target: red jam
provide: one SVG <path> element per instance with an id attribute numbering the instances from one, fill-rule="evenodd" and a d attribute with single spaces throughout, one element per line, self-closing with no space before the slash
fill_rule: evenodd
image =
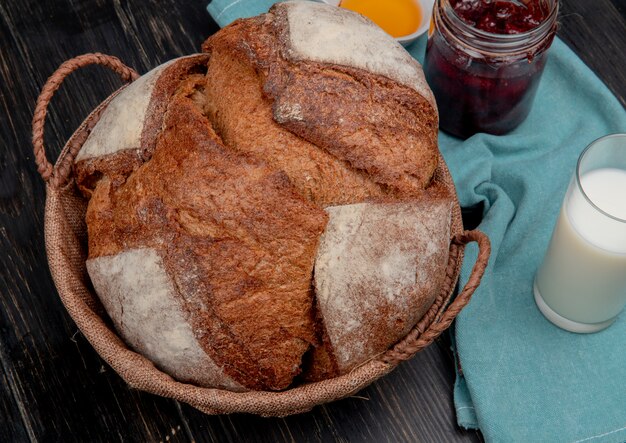
<path id="1" fill-rule="evenodd" d="M 450 7 L 444 8 L 448 0 L 439 0 L 435 8 L 435 28 L 429 37 L 424 67 L 427 80 L 436 97 L 440 115 L 440 128 L 454 135 L 465 138 L 479 132 L 503 135 L 518 126 L 528 116 L 546 60 L 545 53 L 554 36 L 554 27 L 539 26 L 549 18 L 556 21 L 556 14 L 550 14 L 549 1 L 531 0 L 525 7 L 504 1 L 472 0 L 449 0 Z M 515 44 L 511 45 L 510 38 L 516 38 Z M 506 39 L 506 48 L 500 41 Z M 476 29 L 490 33 L 477 33 Z M 454 16 L 444 17 L 446 13 Z"/>
<path id="2" fill-rule="evenodd" d="M 528 31 L 537 27 L 544 21 L 549 12 L 544 2 L 540 1 L 530 1 L 526 6 L 521 2 L 524 0 L 519 0 L 520 4 L 509 1 L 454 0 L 450 0 L 450 3 L 457 15 L 469 25 L 490 33 L 501 34 L 517 34 Z"/>

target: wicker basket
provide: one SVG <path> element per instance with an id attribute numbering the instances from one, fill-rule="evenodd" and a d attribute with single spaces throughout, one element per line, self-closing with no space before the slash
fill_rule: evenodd
<path id="1" fill-rule="evenodd" d="M 405 338 L 384 353 L 356 368 L 346 375 L 319 382 L 301 385 L 281 392 L 250 392 L 238 393 L 217 389 L 203 388 L 179 382 L 155 367 L 152 362 L 127 347 L 114 330 L 93 289 L 86 271 L 87 235 L 85 220 L 86 202 L 77 190 L 72 175 L 72 162 L 105 107 L 122 88 L 108 98 L 90 114 L 68 141 L 54 166 L 47 160 L 43 143 L 44 123 L 49 102 L 65 77 L 78 68 L 92 64 L 99 64 L 114 70 L 126 81 L 132 81 L 139 75 L 114 57 L 98 54 L 87 54 L 67 61 L 48 79 L 38 99 L 33 120 L 33 144 L 38 170 L 46 183 L 45 240 L 50 269 L 62 302 L 80 330 L 100 355 L 131 387 L 187 403 L 208 414 L 249 413 L 265 416 L 284 416 L 307 411 L 317 405 L 350 396 L 391 371 L 402 361 L 408 359 L 434 341 L 451 323 L 470 298 L 480 281 L 488 260 L 490 248 L 488 238 L 479 231 L 463 231 L 458 201 L 453 212 L 449 259 L 444 287 L 429 310 Z M 450 305 L 450 299 L 458 279 L 465 245 L 472 241 L 479 242 L 479 255 L 467 284 Z M 454 186 L 444 161 L 440 159 L 439 179 L 454 192 Z"/>

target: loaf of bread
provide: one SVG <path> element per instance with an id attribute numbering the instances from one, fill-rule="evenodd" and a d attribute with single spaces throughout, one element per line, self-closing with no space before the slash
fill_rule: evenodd
<path id="1" fill-rule="evenodd" d="M 285 171 L 298 191 L 321 206 L 345 204 L 389 195 L 418 197 L 431 180 L 438 158 L 437 138 L 438 116 L 433 95 L 426 83 L 420 66 L 404 49 L 373 23 L 358 14 L 320 4 L 294 2 L 274 7 L 271 14 L 237 22 L 214 35 L 205 42 L 203 49 L 210 54 L 206 87 L 206 113 L 226 144 L 239 152 L 262 156 L 271 166 Z"/>
<path id="2" fill-rule="evenodd" d="M 349 11 L 312 2 L 288 2 L 276 4 L 268 14 L 235 22 L 207 40 L 203 53 L 180 58 L 155 68 L 122 90 L 110 101 L 75 159 L 76 184 L 88 201 L 87 217 L 89 252 L 87 267 L 93 286 L 116 329 L 127 344 L 179 381 L 232 390 L 283 390 L 295 384 L 340 375 L 385 351 L 412 328 L 440 292 L 448 259 L 451 213 L 455 197 L 437 182 L 443 166 L 437 147 L 437 110 L 419 65 L 403 48 L 367 19 Z"/>

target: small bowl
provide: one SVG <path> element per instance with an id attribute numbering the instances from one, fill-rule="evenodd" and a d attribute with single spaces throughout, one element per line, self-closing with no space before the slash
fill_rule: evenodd
<path id="1" fill-rule="evenodd" d="M 422 12 L 422 21 L 416 31 L 408 35 L 395 38 L 395 40 L 402 44 L 404 46 L 408 46 L 416 40 L 429 29 L 432 12 L 435 0 L 412 0 L 417 4 L 418 4 Z M 341 0 L 316 0 L 334 6 L 339 6 Z"/>

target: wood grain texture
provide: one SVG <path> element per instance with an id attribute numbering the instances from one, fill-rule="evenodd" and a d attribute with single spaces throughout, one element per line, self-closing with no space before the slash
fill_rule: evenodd
<path id="1" fill-rule="evenodd" d="M 620 101 L 626 107 L 626 71 L 623 67 L 626 60 L 626 0 L 598 0 L 592 1 L 576 0 L 562 1 L 559 35 L 604 82 Z"/>
<path id="2" fill-rule="evenodd" d="M 129 4 L 117 2 L 31 2 L 0 3 L 0 71 L 2 78 L 0 133 L 0 278 L 0 355 L 2 374 L 2 420 L 8 422 L 0 427 L 0 441 L 123 441 L 190 440 L 179 406 L 175 402 L 131 390 L 97 355 L 82 336 L 61 305 L 49 274 L 43 244 L 43 208 L 45 195 L 43 184 L 34 167 L 31 151 L 29 128 L 31 116 L 38 91 L 49 74 L 67 57 L 95 50 L 116 54 L 143 71 L 199 44 L 203 38 L 203 33 L 195 33 L 197 41 L 191 42 L 187 33 L 177 30 L 158 43 L 151 34 L 158 25 L 162 7 L 145 1 L 135 12 Z M 47 128 L 49 155 L 55 158 L 63 143 L 92 108 L 121 84 L 116 76 L 96 67 L 87 69 L 71 77 L 55 98 Z M 171 14 L 189 16 L 194 30 L 211 23 L 194 23 L 197 13 L 176 10 L 172 1 Z"/>
<path id="3" fill-rule="evenodd" d="M 272 442 L 277 441 L 300 441 L 321 442 L 325 441 L 354 442 L 369 441 L 373 442 L 390 441 L 428 442 L 433 441 L 479 441 L 478 435 L 474 431 L 466 432 L 457 429 L 454 420 L 451 386 L 454 376 L 452 370 L 441 370 L 442 364 L 448 368 L 452 368 L 451 355 L 446 355 L 439 346 L 431 346 L 395 371 L 362 391 L 355 397 L 318 407 L 309 413 L 280 419 L 266 419 L 241 415 L 234 415 L 226 417 L 201 417 L 200 413 L 188 407 L 182 407 L 190 421 L 192 432 L 199 442 L 231 441 L 248 441 Z M 227 432 L 221 434 L 213 434 L 211 430 L 219 429 Z"/>
<path id="4" fill-rule="evenodd" d="M 30 140 L 30 122 L 36 97 L 47 77 L 65 59 L 87 52 L 99 51 L 117 56 L 141 73 L 173 57 L 197 51 L 202 41 L 217 28 L 205 11 L 205 1 L 153 0 L 59 0 L 51 1 L 0 1 L 0 202 L 0 441 L 196 441 L 200 442 L 241 441 L 338 441 L 342 442 L 379 441 L 480 441 L 480 433 L 462 431 L 456 426 L 452 401 L 453 363 L 448 341 L 443 339 L 355 397 L 317 408 L 313 412 L 283 419 L 269 419 L 240 415 L 209 417 L 183 404 L 132 390 L 99 358 L 68 316 L 60 302 L 49 273 L 43 245 L 43 224 L 44 188 L 33 163 Z M 622 0 L 563 0 L 560 35 L 607 84 L 622 102 L 626 104 L 626 2 Z M 52 110 L 46 129 L 49 156 L 54 159 L 63 144 L 91 109 L 121 84 L 116 76 L 96 66 L 70 76 L 53 101 Z"/>

